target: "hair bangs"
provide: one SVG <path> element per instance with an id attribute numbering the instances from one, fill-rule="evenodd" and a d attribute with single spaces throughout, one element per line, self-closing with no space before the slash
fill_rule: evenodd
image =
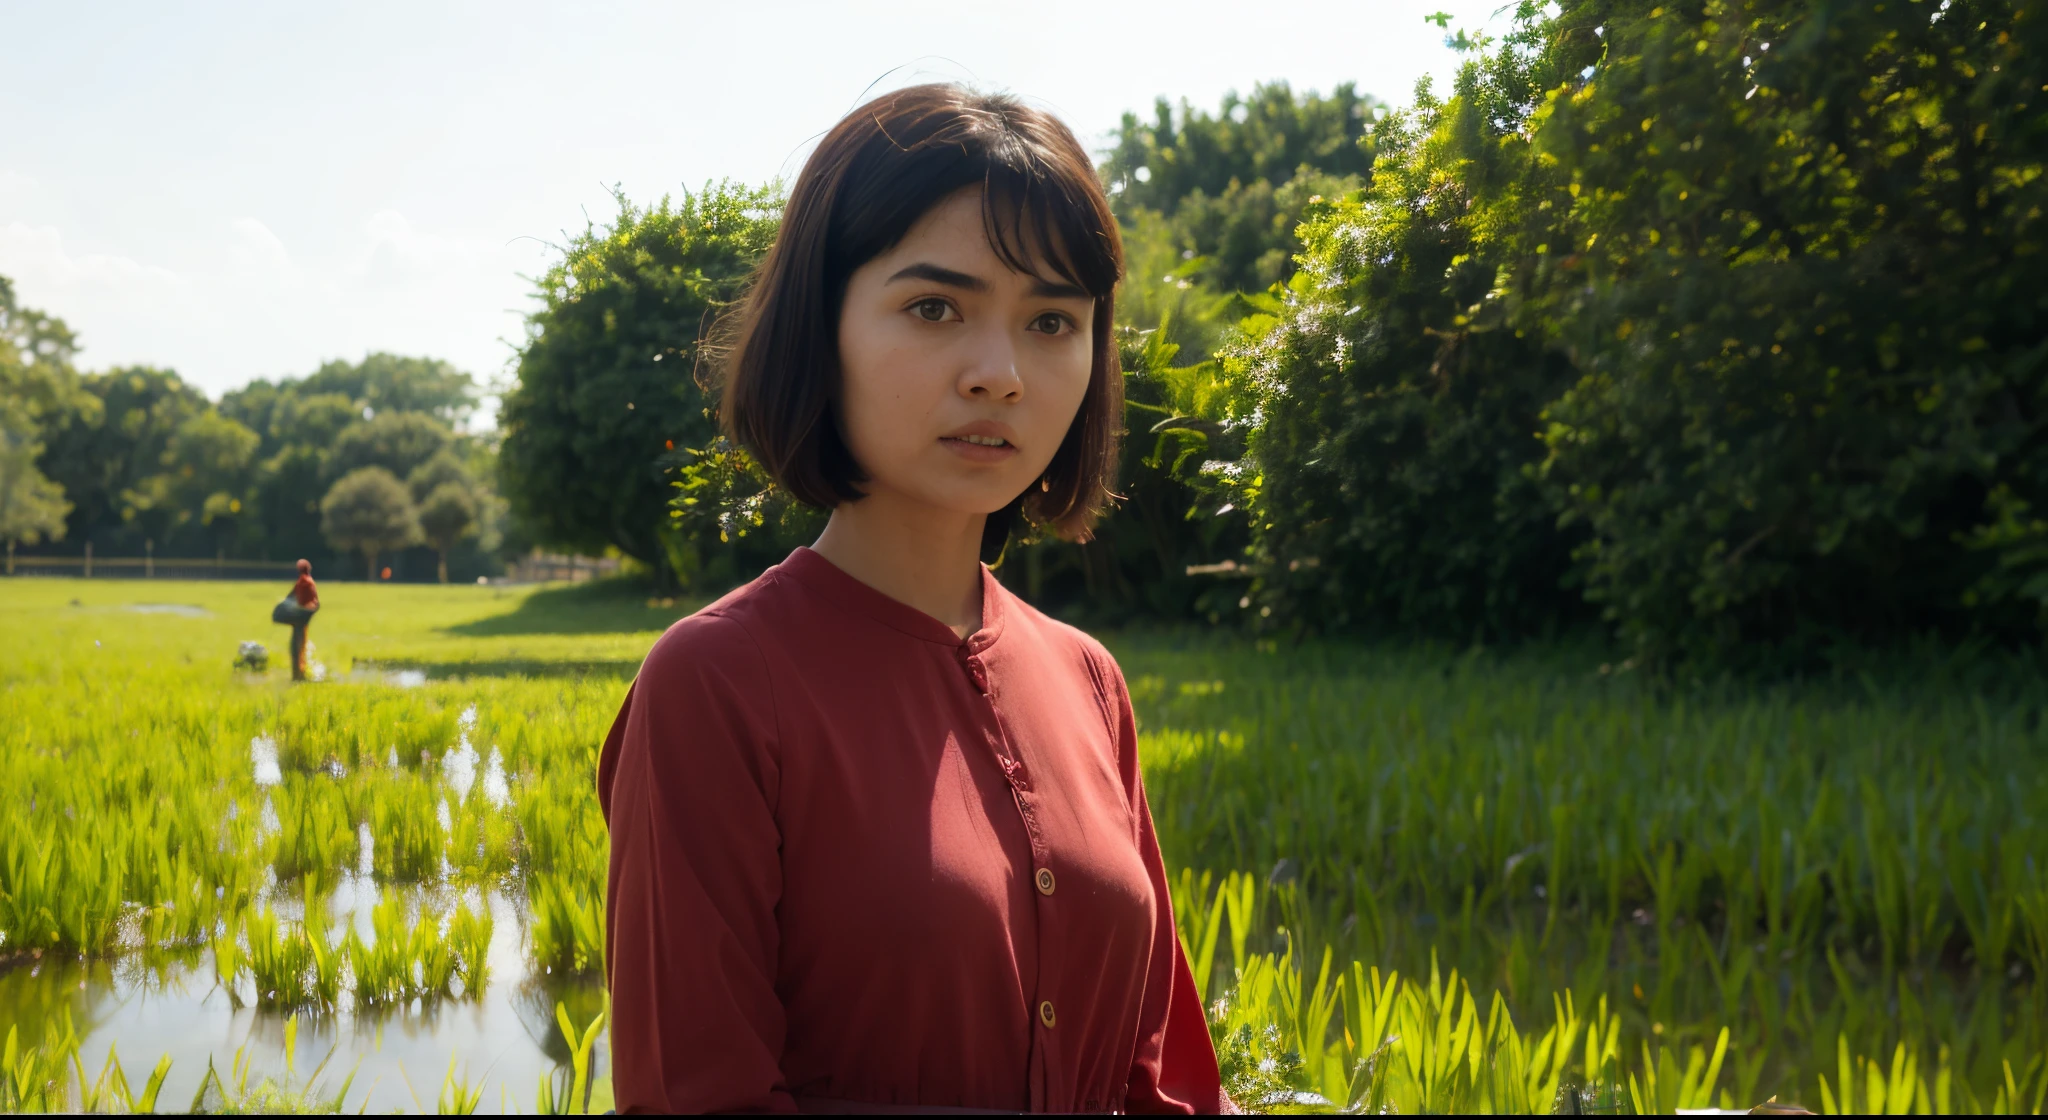
<path id="1" fill-rule="evenodd" d="M 1120 275 L 1120 256 L 1084 194 L 1080 197 L 1058 176 L 1058 169 L 1028 164 L 1020 168 L 1006 160 L 990 159 L 983 181 L 982 210 L 985 230 L 991 249 L 1012 270 L 1041 279 L 1060 279 L 1080 287 L 1098 300 L 1112 297 Z"/>

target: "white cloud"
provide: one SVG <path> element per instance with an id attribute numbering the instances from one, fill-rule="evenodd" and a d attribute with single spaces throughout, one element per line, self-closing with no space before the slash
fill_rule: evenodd
<path id="1" fill-rule="evenodd" d="M 121 256 L 105 254 L 70 254 L 57 227 L 12 221 L 0 227 L 0 272 L 14 279 L 25 300 L 61 314 L 66 307 L 119 307 L 123 313 L 163 319 L 191 312 L 196 294 L 192 280 L 174 271 Z"/>
<path id="2" fill-rule="evenodd" d="M 266 280 L 283 280 L 294 283 L 302 279 L 283 242 L 261 221 L 252 217 L 244 217 L 230 221 L 231 245 L 230 254 L 234 271 L 243 275 Z"/>

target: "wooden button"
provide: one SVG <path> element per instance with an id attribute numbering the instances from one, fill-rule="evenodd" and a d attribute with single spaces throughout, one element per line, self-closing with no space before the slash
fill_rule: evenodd
<path id="1" fill-rule="evenodd" d="M 1055 880 L 1054 873 L 1048 868 L 1040 868 L 1036 874 L 1036 882 L 1037 888 L 1041 894 L 1049 896 L 1055 892 Z"/>
<path id="2" fill-rule="evenodd" d="M 1039 1007 L 1039 1017 L 1044 1026 L 1049 1029 L 1055 1026 L 1056 1019 L 1054 1007 L 1051 1001 L 1043 1001 Z"/>

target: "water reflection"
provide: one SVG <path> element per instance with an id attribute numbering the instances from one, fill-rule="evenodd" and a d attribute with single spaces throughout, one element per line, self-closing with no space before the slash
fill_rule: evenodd
<path id="1" fill-rule="evenodd" d="M 375 1112 L 432 1110 L 451 1057 L 474 1085 L 483 1086 L 483 1108 L 531 1111 L 539 1078 L 570 1058 L 555 1022 L 554 1006 L 561 1001 L 577 1025 L 587 1024 L 603 1009 L 604 995 L 597 979 L 529 975 L 522 946 L 522 908 L 510 894 L 429 886 L 407 889 L 408 907 L 450 911 L 459 900 L 491 910 L 490 979 L 477 997 L 417 1000 L 395 1007 L 356 1007 L 346 994 L 337 1012 L 300 1012 L 295 1068 L 304 1076 L 332 1051 L 321 1085 L 330 1094 L 356 1069 L 345 1107 Z M 225 1072 L 238 1049 L 246 1048 L 252 1067 L 250 1082 L 285 1075 L 284 1026 L 289 1014 L 237 1001 L 217 983 L 211 951 L 197 948 L 85 961 L 55 954 L 19 957 L 0 969 L 0 1024 L 20 1025 L 22 1045 L 35 1045 L 67 1015 L 81 1042 L 79 1057 L 88 1073 L 102 1067 L 110 1047 L 117 1048 L 131 1084 L 139 1085 L 159 1058 L 168 1054 L 173 1064 L 160 1097 L 160 1108 L 182 1110 L 198 1091 L 210 1060 Z M 344 873 L 325 903 L 331 919 L 370 936 L 369 913 L 379 899 L 378 885 L 366 875 Z M 608 1069 L 608 1052 L 601 1035 L 597 1068 Z M 275 901 L 282 916 L 291 901 L 283 891 Z"/>

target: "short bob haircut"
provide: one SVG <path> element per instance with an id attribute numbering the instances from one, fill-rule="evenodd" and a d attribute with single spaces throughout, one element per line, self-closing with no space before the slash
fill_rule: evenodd
<path id="1" fill-rule="evenodd" d="M 1123 267 L 1119 234 L 1091 160 L 1071 131 L 1055 118 L 1008 95 L 981 94 L 954 84 L 924 84 L 881 95 L 838 122 L 807 160 L 786 203 L 779 236 L 725 330 L 720 423 L 729 439 L 745 448 L 792 497 L 823 510 L 861 498 L 866 478 L 844 442 L 837 418 L 842 379 L 837 324 L 851 273 L 897 244 L 923 215 L 962 188 L 981 186 L 985 227 L 992 247 L 1004 264 L 1026 274 L 1049 268 L 1095 298 L 1090 382 L 1073 423 L 1040 481 L 987 520 L 980 554 L 989 563 L 998 559 L 1019 517 L 1070 540 L 1083 540 L 1111 498 L 1122 426 L 1123 394 L 1114 331 L 1114 292 Z"/>

